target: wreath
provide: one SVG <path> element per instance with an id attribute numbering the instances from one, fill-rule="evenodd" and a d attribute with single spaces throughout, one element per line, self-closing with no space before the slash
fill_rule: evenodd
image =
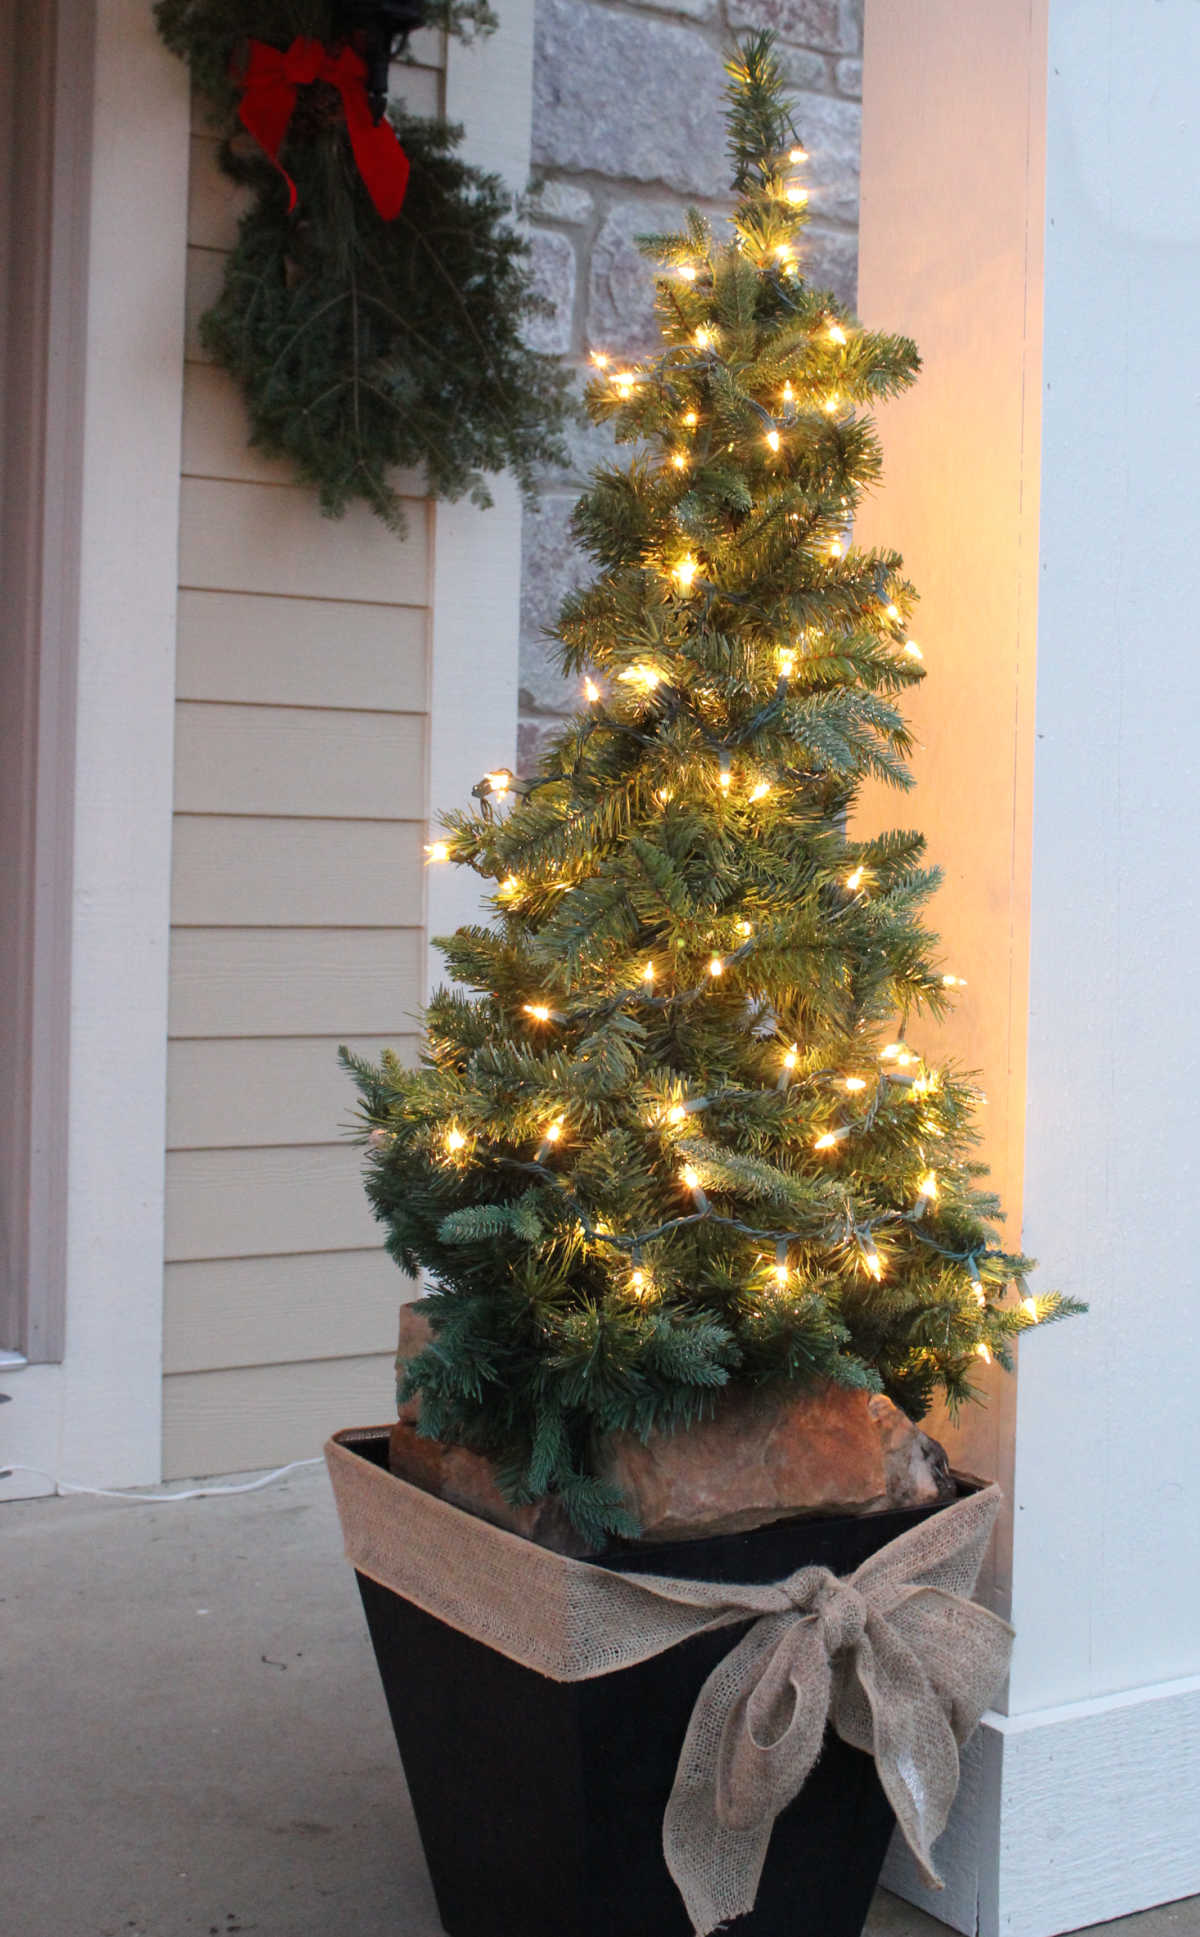
<path id="1" fill-rule="evenodd" d="M 485 476 L 508 468 L 531 497 L 538 466 L 564 462 L 560 433 L 570 412 L 569 377 L 557 361 L 526 346 L 521 327 L 548 308 L 532 285 L 528 243 L 512 224 L 519 208 L 498 177 L 468 165 L 460 156 L 461 128 L 408 114 L 392 102 L 378 121 L 368 98 L 366 66 L 338 0 L 156 0 L 155 16 L 165 44 L 186 61 L 223 137 L 219 153 L 224 173 L 255 192 L 227 262 L 221 294 L 199 323 L 203 345 L 239 383 L 248 409 L 251 445 L 289 462 L 333 516 L 361 497 L 397 532 L 405 529 L 401 500 L 390 478 L 396 467 L 421 467 L 432 497 L 492 503 Z M 431 0 L 424 19 L 468 40 L 496 25 L 486 0 Z"/>

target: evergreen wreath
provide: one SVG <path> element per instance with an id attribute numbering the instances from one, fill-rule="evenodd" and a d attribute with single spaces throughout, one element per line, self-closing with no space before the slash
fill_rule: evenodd
<path id="1" fill-rule="evenodd" d="M 388 107 L 388 117 L 410 164 L 407 192 L 395 219 L 383 221 L 357 168 L 338 89 L 322 80 L 301 87 L 276 163 L 243 131 L 237 117 L 244 50 L 253 39 L 284 49 L 301 35 L 335 48 L 339 38 L 335 0 L 156 0 L 155 16 L 165 44 L 186 61 L 224 136 L 219 159 L 225 174 L 254 191 L 216 303 L 200 321 L 201 341 L 243 389 L 253 447 L 291 462 L 331 516 L 362 497 L 394 531 L 404 531 L 403 506 L 389 474 L 397 467 L 422 467 L 431 496 L 491 504 L 485 474 L 510 469 L 528 496 L 538 465 L 563 462 L 560 433 L 570 409 L 568 377 L 555 359 L 528 348 L 521 327 L 548 307 L 532 288 L 528 243 L 511 223 L 517 206 L 499 178 L 466 164 L 458 153 L 462 129 Z M 427 21 L 468 40 L 496 25 L 486 0 L 431 0 Z"/>

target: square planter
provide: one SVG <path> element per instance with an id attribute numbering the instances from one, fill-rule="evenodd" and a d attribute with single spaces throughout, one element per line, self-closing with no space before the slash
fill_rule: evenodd
<path id="1" fill-rule="evenodd" d="M 699 1691 L 715 1665 L 746 1633 L 749 1622 L 691 1638 L 648 1661 L 590 1680 L 557 1683 L 466 1636 L 360 1573 L 361 1596 L 443 1924 L 450 1937 L 690 1937 L 691 1926 L 662 1854 L 662 1821 L 689 1718 Z M 754 1910 L 725 1927 L 746 1937 L 860 1937 L 895 1821 L 870 1759 L 830 1732 L 802 1793 L 777 1819 Z M 837 1518 L 793 1520 L 734 1535 L 647 1548 L 619 1543 L 594 1559 L 609 1570 L 717 1581 L 773 1582 L 814 1563 L 844 1576 L 897 1536 L 941 1509 L 936 1507 Z M 349 1452 L 387 1469 L 388 1430 L 338 1436 Z M 959 1498 L 978 1483 L 959 1480 Z"/>

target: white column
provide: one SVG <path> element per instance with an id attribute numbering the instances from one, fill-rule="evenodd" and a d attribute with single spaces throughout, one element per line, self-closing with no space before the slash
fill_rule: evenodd
<path id="1" fill-rule="evenodd" d="M 466 501 L 435 506 L 430 715 L 429 804 L 431 830 L 440 811 L 471 806 L 471 789 L 488 770 L 516 767 L 522 501 L 508 474 L 488 479 L 494 507 L 483 510 Z M 499 174 L 513 192 L 524 193 L 529 177 L 532 104 L 533 0 L 513 0 L 503 8 L 496 33 L 470 47 L 450 37 L 447 46 L 445 112 L 465 127 L 464 155 L 473 163 Z M 427 872 L 428 935 L 446 934 L 461 924 L 482 920 L 480 879 L 465 868 L 433 867 Z M 443 957 L 430 947 L 427 972 L 430 990 L 444 979 Z"/>
<path id="2" fill-rule="evenodd" d="M 6 1381 L 14 1401 L 0 1411 L 0 1461 L 42 1466 L 57 1475 L 118 1487 L 161 1479 L 162 1228 L 178 499 L 188 147 L 187 70 L 162 47 L 146 0 L 64 0 L 67 26 L 95 36 L 90 177 L 73 184 L 75 194 L 89 194 L 81 496 L 70 1029 L 62 1050 L 69 1063 L 66 1350 L 63 1364 L 29 1367 Z M 1 1488 L 6 1498 L 47 1489 L 17 1474 Z"/>
<path id="3" fill-rule="evenodd" d="M 887 481 L 859 536 L 901 548 L 924 599 L 919 634 L 931 675 L 918 703 L 918 793 L 898 817 L 922 825 L 949 878 L 935 917 L 970 988 L 950 1042 L 986 1075 L 989 1154 L 1012 1213 L 1024 1199 L 1023 1244 L 1041 1260 L 1037 1283 L 1087 1297 L 1091 1314 L 1025 1342 L 1016 1389 L 995 1390 L 988 1426 L 973 1425 L 962 1458 L 1012 1482 L 1013 1518 L 998 1555 L 993 1596 L 1009 1595 L 1018 1638 L 1008 1698 L 974 1745 L 964 1801 L 938 1852 L 950 1889 L 924 1898 L 901 1863 L 889 1879 L 957 1929 L 992 1937 L 1046 1937 L 1200 1890 L 1200 1413 L 1193 1391 L 1198 1332 L 1193 1172 L 1200 1034 L 1196 1001 L 1195 732 L 1200 686 L 1191 610 L 1200 432 L 1189 325 L 1200 297 L 1200 179 L 1196 166 L 1200 7 L 1176 0 L 869 0 L 866 31 L 861 305 L 865 323 L 911 332 L 927 358 L 916 393 L 881 414 Z"/>

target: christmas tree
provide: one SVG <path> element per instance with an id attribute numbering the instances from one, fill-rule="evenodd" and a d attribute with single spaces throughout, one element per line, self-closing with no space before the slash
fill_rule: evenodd
<path id="1" fill-rule="evenodd" d="M 983 1359 L 1009 1364 L 1016 1333 L 1078 1307 L 1025 1289 L 1026 1258 L 1004 1251 L 974 1149 L 976 1092 L 965 1076 L 914 1046 L 912 1024 L 941 1015 L 954 989 L 921 912 L 938 880 L 914 831 L 854 839 L 849 817 L 864 778 L 907 788 L 909 737 L 897 700 L 924 672 L 907 624 L 915 600 L 897 555 L 853 547 L 854 509 L 881 469 L 869 405 L 911 384 L 919 364 L 911 341 L 863 329 L 802 275 L 803 162 L 768 35 L 756 35 L 729 65 L 728 126 L 737 203 L 726 242 L 693 210 L 682 233 L 650 238 L 664 350 L 655 360 L 617 369 L 598 353 L 588 409 L 635 452 L 624 466 L 600 471 L 576 509 L 575 532 L 600 569 L 560 614 L 561 664 L 583 680 L 584 705 L 526 780 L 501 771 L 480 782 L 477 811 L 448 815 L 430 863 L 469 865 L 494 884 L 495 925 L 464 928 L 441 944 L 455 985 L 431 1000 L 423 1068 L 347 1060 L 362 1094 L 370 1198 L 400 1265 L 430 1271 L 433 1341 L 411 1365 L 405 1392 L 421 1394 L 421 1431 L 491 1453 L 514 1499 L 556 1490 L 584 1532 L 626 1528 L 621 1506 L 592 1470 L 596 1441 L 608 1431 L 686 1428 L 728 1383 L 825 1380 L 884 1392 L 916 1419 L 939 1392 L 961 1404 Z"/>

